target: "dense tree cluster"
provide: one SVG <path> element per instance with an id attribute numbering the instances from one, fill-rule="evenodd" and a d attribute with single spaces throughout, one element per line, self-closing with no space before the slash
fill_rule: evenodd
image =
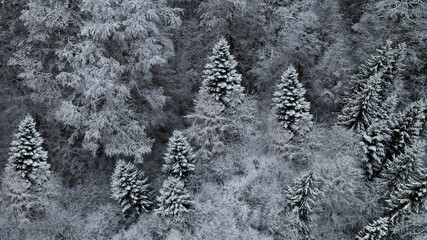
<path id="1" fill-rule="evenodd" d="M 239 239 L 308 239 L 331 240 L 427 239 L 427 171 L 426 167 L 427 81 L 427 2 L 419 0 L 296 0 L 12 0 L 0 2 L 0 141 L 0 239 L 11 239 Z"/>

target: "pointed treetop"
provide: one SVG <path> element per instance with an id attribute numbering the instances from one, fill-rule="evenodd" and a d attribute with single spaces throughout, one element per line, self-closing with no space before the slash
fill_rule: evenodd
<path id="1" fill-rule="evenodd" d="M 10 156 L 7 163 L 24 178 L 31 182 L 33 184 L 40 184 L 49 179 L 51 173 L 50 170 L 50 165 L 47 161 L 47 152 L 42 148 L 43 139 L 36 129 L 35 122 L 31 115 L 28 115 L 20 122 L 18 131 L 15 135 L 16 140 L 12 141 L 10 149 Z"/>
<path id="2" fill-rule="evenodd" d="M 421 133 L 425 126 L 427 120 L 426 116 L 427 106 L 425 100 L 420 100 L 410 104 L 407 108 L 391 121 L 390 132 L 390 138 L 386 154 L 387 159 L 392 159 L 393 156 L 397 156 L 405 151 L 405 147 L 414 143 Z"/>
<path id="3" fill-rule="evenodd" d="M 194 171 L 195 167 L 194 165 L 195 155 L 193 154 L 193 150 L 183 133 L 180 131 L 175 130 L 170 138 L 168 143 L 168 147 L 164 157 L 165 161 L 165 165 L 163 167 L 163 171 L 170 176 L 172 176 L 186 180 L 186 178 L 190 173 Z"/>
<path id="4" fill-rule="evenodd" d="M 356 237 L 357 240 L 380 240 L 387 236 L 389 231 L 389 219 L 388 217 L 384 217 L 374 221 L 366 226 L 360 231 Z"/>
<path id="5" fill-rule="evenodd" d="M 397 156 L 394 156 L 392 160 L 387 162 L 386 167 L 381 176 L 383 181 L 383 184 L 387 187 L 392 191 L 396 190 L 398 185 L 406 183 L 410 178 L 410 177 L 417 178 L 422 175 L 422 167 L 420 161 L 425 153 L 425 149 L 426 145 L 424 141 L 418 141 L 411 146 L 407 146 L 404 152 Z"/>
<path id="6" fill-rule="evenodd" d="M 234 56 L 230 54 L 229 43 L 222 37 L 213 47 L 213 55 L 209 57 L 209 63 L 206 64 L 205 67 L 202 85 L 200 92 L 202 96 L 206 95 L 219 102 L 226 107 L 234 107 L 240 103 L 241 103 L 244 97 L 244 89 L 241 85 L 241 75 L 236 71 L 237 61 L 235 61 Z"/>
<path id="7" fill-rule="evenodd" d="M 358 132 L 366 130 L 372 123 L 374 119 L 378 118 L 381 111 L 380 103 L 381 103 L 380 95 L 381 89 L 380 83 L 381 81 L 381 74 L 377 73 L 368 79 L 360 84 L 358 92 L 356 92 L 349 98 L 347 103 L 342 110 L 341 114 L 338 118 L 339 124 L 345 126 Z"/>
<path id="8" fill-rule="evenodd" d="M 419 178 L 413 178 L 409 179 L 407 183 L 398 185 L 396 191 L 392 192 L 390 199 L 386 201 L 387 203 L 386 212 L 390 217 L 390 221 L 394 224 L 399 222 L 406 217 L 414 213 L 418 213 L 419 211 L 427 209 L 427 175 L 424 168 L 423 173 Z"/>
<path id="9" fill-rule="evenodd" d="M 191 207 L 193 203 L 190 199 L 189 193 L 185 186 L 184 182 L 181 179 L 171 176 L 166 179 L 167 180 L 163 183 L 163 187 L 160 191 L 160 195 L 157 199 L 159 203 L 159 208 L 155 211 L 160 215 L 175 218 L 183 215 L 184 214 L 189 212 Z"/>
<path id="10" fill-rule="evenodd" d="M 303 132 L 309 129 L 312 124 L 312 116 L 309 111 L 310 109 L 310 105 L 308 101 L 306 101 L 305 96 L 306 91 L 303 86 L 298 80 L 298 74 L 295 68 L 291 64 L 286 71 L 281 75 L 280 83 L 276 86 L 276 90 L 273 95 L 272 102 L 273 100 L 273 111 L 283 128 L 288 129 L 295 133 Z"/>
<path id="11" fill-rule="evenodd" d="M 127 215 L 138 214 L 142 212 L 147 211 L 147 208 L 152 204 L 148 198 L 148 189 L 147 179 L 142 171 L 139 171 L 133 163 L 126 163 L 123 159 L 119 159 L 116 164 L 113 175 L 111 177 L 111 187 L 112 197 L 119 202 L 123 212 Z"/>

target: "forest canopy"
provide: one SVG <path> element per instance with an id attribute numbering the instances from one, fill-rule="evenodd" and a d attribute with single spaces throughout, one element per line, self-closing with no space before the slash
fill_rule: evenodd
<path id="1" fill-rule="evenodd" d="M 161 240 L 190 239 L 299 239 L 334 240 L 427 239 L 427 130 L 427 2 L 423 0 L 72 0 L 9 0 L 0 2 L 0 100 L 0 239 L 150 239 Z"/>

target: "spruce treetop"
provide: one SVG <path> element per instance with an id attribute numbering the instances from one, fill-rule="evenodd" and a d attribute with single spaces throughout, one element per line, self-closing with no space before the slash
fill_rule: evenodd
<path id="1" fill-rule="evenodd" d="M 181 179 L 171 176 L 163 183 L 163 187 L 160 191 L 160 195 L 157 199 L 159 203 L 159 208 L 155 210 L 159 215 L 175 218 L 181 216 L 186 213 L 190 212 L 190 208 L 193 203 L 190 199 L 189 193 L 185 186 L 184 182 Z"/>
<path id="2" fill-rule="evenodd" d="M 389 219 L 388 217 L 384 217 L 374 221 L 366 226 L 360 231 L 356 237 L 357 240 L 379 240 L 384 238 L 388 234 L 389 230 Z"/>
<path id="3" fill-rule="evenodd" d="M 359 68 L 357 73 L 353 75 L 352 79 L 353 85 L 353 93 L 360 91 L 361 84 L 362 84 L 371 77 L 376 74 L 381 74 L 382 81 L 381 82 L 381 89 L 385 90 L 393 85 L 393 83 L 400 78 L 400 74 L 403 70 L 404 66 L 403 62 L 406 52 L 406 44 L 404 43 L 397 44 L 397 46 L 393 49 L 393 44 L 391 40 L 386 40 L 385 44 L 376 50 L 377 54 L 372 56 L 363 63 Z"/>
<path id="4" fill-rule="evenodd" d="M 378 55 L 373 56 L 360 66 L 357 73 L 352 76 L 351 85 L 346 97 L 346 105 L 343 107 L 342 112 L 338 118 L 339 124 L 355 130 L 359 132 L 368 128 L 375 118 L 384 118 L 385 115 L 393 111 L 397 101 L 394 96 L 388 96 L 396 90 L 399 82 L 404 65 L 403 60 L 406 53 L 406 44 L 399 44 L 393 49 L 391 41 L 386 41 L 385 45 L 377 50 Z M 385 102 L 387 104 L 379 104 Z"/>
<path id="5" fill-rule="evenodd" d="M 174 131 L 168 143 L 168 147 L 164 156 L 165 161 L 165 165 L 163 167 L 163 171 L 170 176 L 173 176 L 179 178 L 186 178 L 190 173 L 194 171 L 195 167 L 193 163 L 194 163 L 195 155 L 193 154 L 193 150 L 186 138 L 181 131 Z"/>
<path id="6" fill-rule="evenodd" d="M 227 107 L 233 107 L 242 102 L 244 95 L 244 89 L 241 85 L 241 75 L 236 71 L 237 61 L 235 61 L 234 56 L 230 54 L 230 47 L 225 38 L 221 38 L 213 47 L 213 55 L 209 57 L 209 62 L 205 66 L 203 80 L 201 90 L 201 94 L 206 93 L 215 100 L 220 102 Z"/>
<path id="7" fill-rule="evenodd" d="M 418 137 L 425 126 L 426 120 L 426 114 L 427 106 L 425 100 L 420 100 L 410 104 L 406 109 L 391 121 L 390 132 L 390 139 L 387 144 L 387 150 L 386 155 L 387 159 L 392 159 L 392 157 L 400 154 L 404 152 L 407 145 L 411 145 Z"/>
<path id="8" fill-rule="evenodd" d="M 286 198 L 291 209 L 297 209 L 300 219 L 305 221 L 310 220 L 309 216 L 312 212 L 312 208 L 316 205 L 314 198 L 320 194 L 320 192 L 317 185 L 318 181 L 314 175 L 313 171 L 310 171 L 308 174 L 297 180 L 294 187 L 290 187 L 286 193 Z"/>
<path id="9" fill-rule="evenodd" d="M 126 215 L 130 215 L 134 213 L 138 214 L 147 210 L 151 203 L 148 198 L 148 189 L 147 178 L 144 178 L 143 172 L 138 170 L 135 165 L 131 163 L 127 163 L 122 159 L 117 161 L 115 169 L 113 174 L 111 177 L 111 185 L 112 197 L 120 203 L 122 210 Z"/>
<path id="10" fill-rule="evenodd" d="M 47 161 L 47 156 L 48 152 L 44 150 L 42 146 L 43 140 L 40 134 L 36 131 L 35 122 L 31 115 L 28 115 L 20 122 L 18 131 L 15 135 L 16 140 L 12 141 L 10 149 L 10 156 L 8 160 L 9 165 L 16 171 L 18 172 L 20 176 L 28 180 L 32 183 L 40 184 L 45 181 L 50 177 L 50 165 Z"/>
<path id="11" fill-rule="evenodd" d="M 396 223 L 400 221 L 405 217 L 413 213 L 418 213 L 420 210 L 427 209 L 427 174 L 424 173 L 421 177 L 409 179 L 407 183 L 398 185 L 396 191 L 392 192 L 389 200 L 387 200 L 387 205 L 386 211 L 389 216 L 392 223 Z"/>
<path id="12" fill-rule="evenodd" d="M 298 74 L 295 69 L 291 64 L 286 71 L 282 74 L 280 82 L 277 86 L 277 91 L 274 92 L 272 102 L 273 100 L 273 111 L 283 128 L 288 129 L 294 132 L 298 132 L 301 126 L 305 124 L 309 126 L 311 125 L 312 116 L 309 112 L 310 108 L 310 104 L 306 100 L 304 96 L 306 92 L 303 86 L 298 80 Z"/>
<path id="13" fill-rule="evenodd" d="M 363 131 L 369 127 L 374 119 L 378 117 L 381 112 L 380 103 L 380 99 L 381 85 L 380 87 L 381 76 L 380 74 L 376 74 L 371 77 L 365 82 L 361 84 L 359 91 L 352 97 L 354 98 L 349 99 L 347 105 L 343 108 L 342 113 L 338 118 L 340 125 L 346 126 L 357 131 Z"/>
<path id="14" fill-rule="evenodd" d="M 417 177 L 421 175 L 421 165 L 419 161 L 424 154 L 424 150 L 426 146 L 425 142 L 418 141 L 414 144 L 406 147 L 405 151 L 401 154 L 397 156 L 394 156 L 392 160 L 387 163 L 386 168 L 382 173 L 382 177 L 384 182 L 386 186 L 393 190 L 400 184 L 405 184 L 410 177 Z"/>

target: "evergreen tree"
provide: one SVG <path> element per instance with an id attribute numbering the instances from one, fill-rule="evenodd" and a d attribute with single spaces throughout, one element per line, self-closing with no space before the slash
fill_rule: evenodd
<path id="1" fill-rule="evenodd" d="M 122 212 L 129 216 L 135 213 L 138 214 L 147 210 L 151 203 L 148 198 L 148 189 L 147 178 L 144 178 L 144 173 L 138 170 L 135 165 L 131 163 L 127 163 L 123 160 L 119 160 L 116 165 L 113 175 L 111 177 L 111 185 L 112 197 L 119 202 L 122 209 Z"/>
<path id="2" fill-rule="evenodd" d="M 11 144 L 10 151 L 10 156 L 6 165 L 2 181 L 2 189 L 1 194 L 6 203 L 11 209 L 15 215 L 21 221 L 29 221 L 38 219 L 46 216 L 48 209 L 52 207 L 51 197 L 56 196 L 59 185 L 52 177 L 50 165 L 47 161 L 47 153 L 42 146 L 43 140 L 39 133 L 36 131 L 35 122 L 31 115 L 27 115 L 20 123 L 18 133 L 15 134 L 16 139 Z"/>
<path id="3" fill-rule="evenodd" d="M 16 140 L 12 141 L 10 149 L 10 156 L 8 160 L 8 163 L 12 169 L 17 172 L 20 176 L 28 180 L 33 184 L 40 184 L 49 179 L 51 173 L 50 169 L 50 165 L 47 161 L 47 151 L 43 150 L 42 144 L 44 140 L 36 130 L 35 123 L 31 115 L 27 115 L 20 123 L 18 133 L 15 134 Z"/>
<path id="4" fill-rule="evenodd" d="M 296 180 L 295 186 L 289 187 L 285 194 L 286 200 L 291 210 L 296 211 L 301 224 L 301 230 L 304 235 L 309 235 L 309 230 L 307 226 L 307 222 L 311 220 L 310 216 L 312 212 L 313 207 L 317 205 L 315 201 L 316 196 L 320 194 L 318 187 L 318 181 L 314 175 L 313 171 L 311 171 L 300 179 Z"/>
<path id="5" fill-rule="evenodd" d="M 359 92 L 363 85 L 368 79 L 376 74 L 381 74 L 381 80 L 380 84 L 382 101 L 383 99 L 384 101 L 387 95 L 386 93 L 391 91 L 395 82 L 400 79 L 402 70 L 404 66 L 403 63 L 404 57 L 406 53 L 406 45 L 403 43 L 397 45 L 394 49 L 392 46 L 392 41 L 387 40 L 385 44 L 381 47 L 377 49 L 377 55 L 372 56 L 363 64 L 359 68 L 357 73 L 353 76 L 352 81 L 353 87 L 352 92 L 355 93 Z"/>
<path id="6" fill-rule="evenodd" d="M 177 217 L 182 216 L 182 214 L 188 213 L 190 208 L 192 204 L 192 201 L 190 201 L 190 196 L 186 188 L 184 183 L 181 179 L 171 176 L 163 183 L 163 186 L 160 191 L 160 195 L 157 199 L 159 203 L 159 208 L 155 210 L 160 215 L 174 218 Z"/>
<path id="7" fill-rule="evenodd" d="M 363 134 L 361 142 L 362 147 L 364 151 L 364 156 L 362 160 L 362 167 L 364 171 L 365 176 L 370 180 L 377 176 L 382 169 L 385 158 L 385 143 L 388 139 L 387 126 L 385 121 L 380 121 L 370 126 Z"/>
<path id="8" fill-rule="evenodd" d="M 393 93 L 382 105 L 382 112 L 370 127 L 363 132 L 362 137 L 361 144 L 364 151 L 364 156 L 362 160 L 362 167 L 367 178 L 371 180 L 380 173 L 386 160 L 385 155 L 386 142 L 389 140 L 390 136 L 389 137 L 388 123 L 393 115 L 396 108 L 397 102 L 397 94 Z"/>
<path id="9" fill-rule="evenodd" d="M 390 195 L 390 199 L 386 201 L 387 205 L 386 210 L 387 214 L 390 218 L 391 223 L 395 224 L 399 222 L 404 218 L 414 213 L 418 213 L 420 210 L 427 209 L 427 174 L 426 169 L 422 169 L 423 174 L 418 178 L 413 178 L 409 179 L 407 183 L 398 185 L 396 190 Z"/>
<path id="10" fill-rule="evenodd" d="M 384 103 L 382 116 L 375 120 L 376 122 L 369 127 L 363 134 L 361 144 L 365 154 L 363 161 L 362 166 L 368 179 L 372 180 L 374 177 L 378 176 L 386 164 L 396 158 L 403 157 L 407 145 L 409 149 L 420 133 L 426 120 L 425 115 L 425 110 L 427 109 L 424 102 L 420 101 L 413 103 L 406 109 L 404 113 L 400 113 L 397 117 L 393 113 L 396 103 L 396 96 L 393 95 Z"/>
<path id="11" fill-rule="evenodd" d="M 389 222 L 388 224 L 389 218 L 387 217 L 383 218 L 379 218 L 379 219 L 374 221 L 368 225 L 364 227 L 364 229 L 360 231 L 356 237 L 357 240 L 378 240 L 382 239 L 386 236 L 387 236 L 389 229 Z"/>
<path id="12" fill-rule="evenodd" d="M 366 81 L 361 83 L 360 90 L 352 95 L 353 98 L 349 98 L 347 103 L 342 110 L 342 112 L 338 119 L 340 125 L 346 126 L 357 131 L 362 131 L 369 127 L 374 119 L 377 118 L 380 111 L 380 94 L 381 90 L 380 85 L 380 74 L 375 74 Z"/>
<path id="13" fill-rule="evenodd" d="M 399 44 L 393 49 L 391 41 L 386 41 L 385 45 L 377 50 L 378 55 L 373 56 L 360 66 L 358 71 L 352 78 L 350 91 L 345 99 L 346 103 L 342 110 L 341 114 L 338 118 L 339 124 L 346 126 L 357 131 L 363 131 L 368 128 L 375 118 L 381 118 L 389 109 L 389 104 L 379 104 L 388 100 L 389 96 L 395 89 L 396 83 L 400 80 L 400 76 L 403 69 L 403 61 L 406 50 L 405 44 Z"/>
<path id="14" fill-rule="evenodd" d="M 205 66 L 204 75 L 201 90 L 201 96 L 205 93 L 221 103 L 226 107 L 233 107 L 242 102 L 244 95 L 244 89 L 241 85 L 241 74 L 237 73 L 236 69 L 237 63 L 234 59 L 234 56 L 230 54 L 229 46 L 225 38 L 221 38 L 218 43 L 215 44 L 213 48 L 213 55 L 209 58 L 209 62 Z"/>
<path id="15" fill-rule="evenodd" d="M 397 156 L 394 156 L 392 160 L 387 163 L 383 172 L 382 170 L 382 178 L 386 186 L 393 191 L 399 184 L 403 184 L 407 182 L 410 177 L 415 178 L 421 175 L 420 171 L 421 167 L 420 160 L 424 153 L 424 150 L 426 146 L 425 142 L 418 142 L 413 145 L 407 146 L 404 152 Z"/>
<path id="16" fill-rule="evenodd" d="M 187 176 L 193 172 L 195 168 L 194 164 L 195 156 L 192 148 L 185 137 L 182 132 L 178 131 L 174 131 L 168 142 L 168 147 L 166 153 L 164 157 L 165 161 L 165 165 L 163 166 L 163 170 L 168 176 L 172 176 L 186 181 Z"/>
<path id="17" fill-rule="evenodd" d="M 411 146 L 418 137 L 425 126 L 426 117 L 426 113 L 427 107 L 425 101 L 420 100 L 410 104 L 403 113 L 401 113 L 391 121 L 389 128 L 389 133 L 390 137 L 386 144 L 386 159 L 390 161 L 394 157 L 404 153 L 406 146 Z"/>
<path id="18" fill-rule="evenodd" d="M 277 86 L 277 91 L 273 95 L 273 111 L 283 128 L 288 129 L 295 133 L 299 132 L 303 129 L 299 129 L 305 126 L 310 127 L 312 124 L 312 116 L 309 112 L 310 108 L 310 104 L 306 100 L 304 96 L 306 92 L 302 85 L 298 80 L 298 75 L 295 68 L 292 65 L 282 74 L 280 83 Z"/>

